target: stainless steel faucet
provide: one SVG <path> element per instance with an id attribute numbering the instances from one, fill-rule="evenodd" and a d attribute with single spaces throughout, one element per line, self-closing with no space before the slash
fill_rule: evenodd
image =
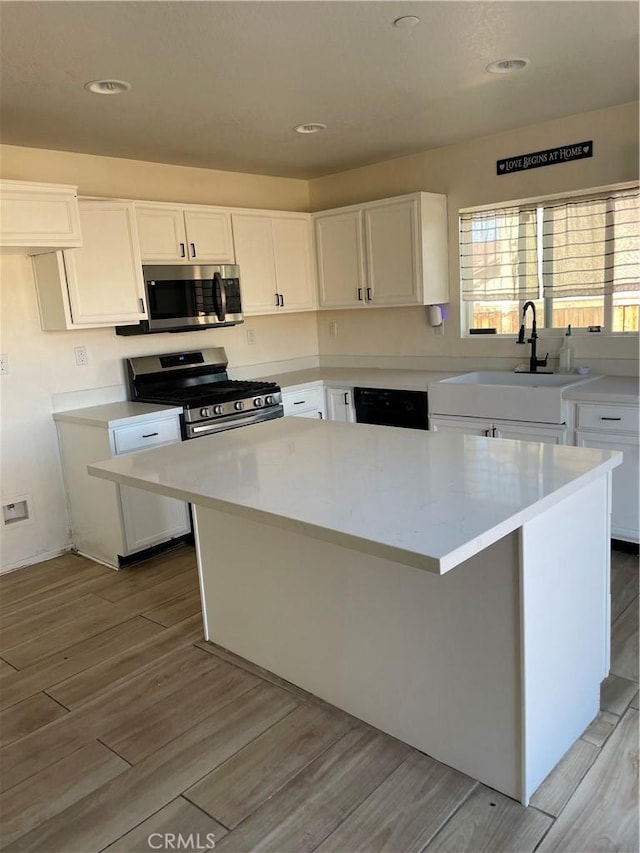
<path id="1" fill-rule="evenodd" d="M 544 359 L 538 359 L 536 351 L 538 335 L 537 334 L 536 311 L 534 302 L 528 300 L 523 307 L 522 320 L 517 341 L 518 344 L 524 344 L 527 342 L 531 344 L 531 351 L 529 363 L 529 372 L 534 373 L 538 372 L 538 367 L 547 367 L 548 352 Z M 525 340 L 525 329 L 526 315 L 528 308 L 531 308 L 533 316 L 531 334 L 529 338 Z"/>

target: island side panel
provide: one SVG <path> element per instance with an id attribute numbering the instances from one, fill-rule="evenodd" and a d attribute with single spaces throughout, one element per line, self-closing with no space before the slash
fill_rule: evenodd
<path id="1" fill-rule="evenodd" d="M 203 507 L 195 507 L 207 638 L 517 800 L 521 798 L 521 697 L 518 570 L 519 536 L 514 532 L 443 576 L 437 575 Z"/>
<path id="2" fill-rule="evenodd" d="M 524 711 L 524 745 L 523 787 L 525 804 L 550 771 L 598 713 L 600 702 L 600 684 L 609 671 L 610 478 L 610 473 L 572 495 L 525 525 L 522 530 L 522 573 L 520 586 L 523 624 L 522 637 L 522 660 Z"/>

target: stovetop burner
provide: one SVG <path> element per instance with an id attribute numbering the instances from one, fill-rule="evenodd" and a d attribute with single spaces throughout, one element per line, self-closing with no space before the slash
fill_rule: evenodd
<path id="1" fill-rule="evenodd" d="M 213 382 L 187 388 L 178 388 L 169 392 L 165 391 L 158 391 L 163 401 L 184 405 L 189 407 L 213 404 L 241 399 L 246 396 L 253 396 L 266 393 L 276 393 L 281 390 L 276 383 L 259 381 L 229 380 L 225 380 L 218 382 Z"/>

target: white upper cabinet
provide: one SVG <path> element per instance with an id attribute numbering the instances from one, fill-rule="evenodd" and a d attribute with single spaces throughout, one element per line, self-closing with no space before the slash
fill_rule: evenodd
<path id="1" fill-rule="evenodd" d="M 253 315 L 314 310 L 316 306 L 311 247 L 310 217 L 305 214 L 256 213 L 244 212 L 232 213 L 232 223 L 236 261 L 239 266 L 244 315 Z"/>
<path id="2" fill-rule="evenodd" d="M 320 302 L 320 308 L 348 308 L 360 306 L 377 307 L 444 303 L 448 301 L 448 257 L 446 196 L 432 193 L 415 193 L 410 195 L 314 214 Z"/>
<path id="3" fill-rule="evenodd" d="M 0 244 L 3 248 L 14 249 L 24 252 L 50 251 L 54 249 L 81 246 L 82 242 L 77 195 L 77 187 L 73 186 L 4 180 L 0 182 Z"/>
<path id="4" fill-rule="evenodd" d="M 175 206 L 158 203 L 136 203 L 136 214 L 142 260 L 146 263 L 197 263 L 224 264 L 235 263 L 231 230 L 231 217 L 228 211 L 202 206 Z"/>
<path id="5" fill-rule="evenodd" d="M 33 260 L 43 330 L 53 330 L 107 326 L 137 323 L 146 317 L 143 295 L 144 291 L 133 203 L 128 202 L 80 199 L 79 206 L 84 241 L 82 248 L 36 255 Z"/>

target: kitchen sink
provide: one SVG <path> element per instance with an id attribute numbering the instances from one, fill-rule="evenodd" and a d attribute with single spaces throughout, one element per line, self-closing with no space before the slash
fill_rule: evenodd
<path id="1" fill-rule="evenodd" d="M 429 409 L 432 414 L 464 416 L 555 424 L 561 424 L 566 420 L 562 392 L 577 385 L 592 381 L 595 377 L 564 374 L 535 374 L 480 371 L 469 373 L 436 382 L 429 385 Z"/>

